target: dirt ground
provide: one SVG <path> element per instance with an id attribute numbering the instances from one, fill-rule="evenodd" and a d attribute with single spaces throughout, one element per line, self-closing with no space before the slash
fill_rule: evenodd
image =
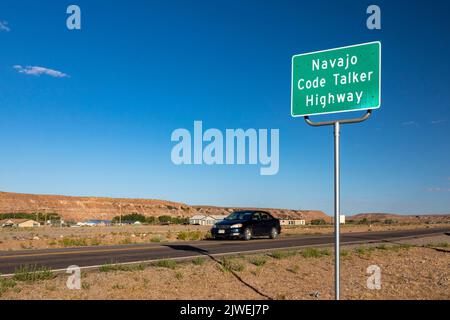
<path id="1" fill-rule="evenodd" d="M 207 236 L 210 227 L 205 226 L 185 225 L 145 225 L 139 226 L 127 225 L 125 226 L 93 227 L 66 227 L 62 228 L 54 227 L 45 227 L 21 229 L 16 229 L 0 228 L 0 250 L 13 250 L 36 249 L 68 247 L 91 246 L 156 242 L 177 241 L 180 232 L 186 232 L 200 238 Z"/>
<path id="2" fill-rule="evenodd" d="M 156 265 L 145 266 L 139 265 L 120 271 L 108 266 L 95 271 L 82 272 L 82 288 L 78 290 L 69 290 L 66 285 L 68 275 L 64 274 L 50 276 L 47 280 L 32 281 L 6 280 L 0 286 L 0 299 L 333 299 L 333 248 L 318 248 L 292 251 L 276 251 L 264 254 L 228 257 L 204 258 L 182 262 L 164 261 Z M 368 245 L 348 246 L 342 248 L 341 277 L 341 299 L 450 299 L 450 237 L 444 235 L 404 241 L 400 243 L 389 243 Z M 367 268 L 372 265 L 377 265 L 381 272 L 381 289 L 367 289 L 367 281 L 368 277 Z"/>
<path id="3" fill-rule="evenodd" d="M 406 223 L 384 224 L 380 223 L 367 225 L 365 224 L 344 224 L 340 226 L 340 230 L 342 233 L 382 231 L 409 230 L 423 228 L 429 228 L 450 227 L 450 222 L 448 223 L 431 224 L 417 223 Z M 334 225 L 315 226 L 307 225 L 306 226 L 284 227 L 282 229 L 282 235 L 285 236 L 305 234 L 317 234 L 330 233 L 334 232 Z"/>
<path id="4" fill-rule="evenodd" d="M 182 225 L 150 225 L 136 226 L 130 225 L 127 226 L 63 228 L 53 227 L 42 227 L 31 229 L 18 229 L 0 228 L 0 250 L 15 250 L 52 248 L 65 247 L 88 246 L 123 244 L 154 242 L 162 242 L 182 240 L 198 240 L 208 236 L 210 227 L 206 226 Z M 450 223 L 446 224 L 408 224 L 399 223 L 390 225 L 379 224 L 369 225 L 351 225 L 347 224 L 341 226 L 341 232 L 355 232 L 378 231 L 399 230 L 421 228 L 428 228 L 450 226 Z M 294 235 L 331 233 L 333 230 L 333 225 L 319 226 L 308 226 L 283 227 L 281 236 L 285 237 Z"/>

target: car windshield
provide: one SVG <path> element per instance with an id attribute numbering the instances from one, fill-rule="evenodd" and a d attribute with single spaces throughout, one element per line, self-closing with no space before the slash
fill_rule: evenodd
<path id="1" fill-rule="evenodd" d="M 253 212 L 240 211 L 238 212 L 234 212 L 230 214 L 230 215 L 225 218 L 225 220 L 248 220 L 250 219 Z"/>

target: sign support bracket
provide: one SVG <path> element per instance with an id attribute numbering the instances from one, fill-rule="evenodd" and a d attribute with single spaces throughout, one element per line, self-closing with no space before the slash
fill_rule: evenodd
<path id="1" fill-rule="evenodd" d="M 346 124 L 357 123 L 365 121 L 370 117 L 372 110 L 367 110 L 366 114 L 360 118 L 337 120 L 318 122 L 314 122 L 309 119 L 309 115 L 304 117 L 306 123 L 312 126 L 319 126 L 334 125 L 334 221 L 335 243 L 335 299 L 340 300 L 340 142 L 340 124 Z"/>
<path id="2" fill-rule="evenodd" d="M 347 124 L 363 122 L 369 118 L 372 112 L 372 110 L 367 110 L 366 114 L 360 118 L 350 119 L 337 120 L 318 122 L 314 122 L 309 119 L 309 116 L 304 116 L 306 123 L 312 126 L 320 126 L 331 125 L 335 125 L 336 122 L 339 122 L 341 124 Z"/>

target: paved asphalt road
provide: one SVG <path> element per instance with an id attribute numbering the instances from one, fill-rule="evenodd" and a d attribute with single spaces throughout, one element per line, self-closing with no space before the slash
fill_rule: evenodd
<path id="1" fill-rule="evenodd" d="M 332 245 L 335 237 L 331 234 L 317 235 L 291 236 L 274 240 L 266 239 L 257 239 L 249 241 L 233 240 L 220 241 L 214 240 L 183 242 L 138 244 L 71 248 L 11 251 L 0 251 L 0 273 L 4 275 L 11 274 L 20 266 L 32 264 L 49 267 L 54 270 L 61 271 L 71 265 L 75 265 L 85 268 L 94 268 L 107 263 L 127 263 L 149 261 L 168 258 L 175 259 L 182 259 L 202 255 L 216 256 L 229 254 L 246 253 L 278 249 Z M 380 242 L 394 242 L 399 239 L 419 237 L 442 234 L 450 232 L 449 228 L 432 228 L 425 229 L 379 232 L 351 233 L 341 233 L 341 244 Z"/>

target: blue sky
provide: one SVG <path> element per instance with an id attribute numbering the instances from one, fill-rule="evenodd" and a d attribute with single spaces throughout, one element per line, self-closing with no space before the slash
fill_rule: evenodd
<path id="1" fill-rule="evenodd" d="M 341 133 L 342 173 L 342 212 L 349 214 L 364 212 L 428 213 L 450 213 L 450 149 L 448 140 L 450 131 L 450 78 L 449 3 L 444 1 L 377 1 L 382 10 L 382 30 L 368 30 L 365 25 L 367 1 L 118 1 L 42 1 L 4 0 L 0 5 L 0 40 L 0 190 L 27 193 L 154 198 L 197 204 L 274 207 L 301 209 L 320 209 L 331 215 L 333 203 L 333 144 L 332 127 L 314 128 L 306 125 L 303 119 L 290 117 L 290 89 L 291 55 L 377 40 L 382 41 L 382 106 L 363 124 L 344 126 Z M 170 159 L 172 131 L 178 127 L 192 130 L 194 120 L 202 120 L 204 128 L 276 128 L 280 130 L 280 170 L 276 176 L 260 176 L 258 166 L 175 166 Z M 79 4 L 82 14 L 82 30 L 70 31 L 66 28 L 66 7 L 71 4 Z M 44 67 L 64 73 L 67 77 L 27 74 L 15 65 Z"/>

